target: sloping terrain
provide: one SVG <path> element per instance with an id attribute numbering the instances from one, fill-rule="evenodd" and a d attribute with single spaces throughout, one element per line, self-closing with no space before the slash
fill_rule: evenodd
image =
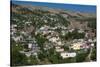
<path id="1" fill-rule="evenodd" d="M 21 5 L 11 3 L 11 22 L 10 26 L 11 36 L 11 66 L 15 66 L 32 65 L 49 64 L 68 63 L 83 62 L 92 61 L 96 61 L 96 14 L 94 13 L 86 13 L 75 11 L 69 10 L 65 10 L 41 6 L 27 5 Z"/>

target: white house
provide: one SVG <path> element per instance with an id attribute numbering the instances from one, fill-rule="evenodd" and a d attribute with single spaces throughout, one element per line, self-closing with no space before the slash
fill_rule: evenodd
<path id="1" fill-rule="evenodd" d="M 23 54 L 24 54 L 28 57 L 30 57 L 31 56 L 31 52 L 30 52 L 18 51 Z"/>
<path id="2" fill-rule="evenodd" d="M 74 30 L 75 29 L 70 29 L 69 32 L 73 32 Z"/>
<path id="3" fill-rule="evenodd" d="M 19 36 L 14 37 L 16 36 L 12 36 L 12 39 L 16 42 L 21 41 L 23 38 L 21 35 Z"/>
<path id="4" fill-rule="evenodd" d="M 92 39 L 88 39 L 88 42 L 93 42 L 93 40 Z"/>
<path id="5" fill-rule="evenodd" d="M 91 43 L 92 48 L 94 45 L 94 43 Z"/>
<path id="6" fill-rule="evenodd" d="M 78 33 L 84 33 L 84 30 L 80 29 L 79 28 Z"/>
<path id="7" fill-rule="evenodd" d="M 76 53 L 74 52 L 69 53 L 67 52 L 63 52 L 59 55 L 61 55 L 63 59 L 71 57 L 75 57 L 76 55 Z"/>
<path id="8" fill-rule="evenodd" d="M 54 37 L 53 37 L 48 40 L 52 42 L 57 42 L 58 38 Z"/>
<path id="9" fill-rule="evenodd" d="M 56 52 L 63 52 L 65 50 L 63 48 L 57 47 L 56 48 Z"/>
<path id="10" fill-rule="evenodd" d="M 32 43 L 29 43 L 28 46 L 28 48 L 32 48 Z"/>
<path id="11" fill-rule="evenodd" d="M 64 45 L 64 43 L 63 45 L 61 41 L 58 41 L 57 43 L 59 46 Z"/>

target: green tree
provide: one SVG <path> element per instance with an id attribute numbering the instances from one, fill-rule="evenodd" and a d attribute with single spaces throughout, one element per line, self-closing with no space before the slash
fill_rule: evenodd
<path id="1" fill-rule="evenodd" d="M 84 62 L 86 58 L 88 55 L 87 51 L 86 53 L 78 53 L 76 57 L 76 62 Z"/>
<path id="2" fill-rule="evenodd" d="M 11 66 L 20 66 L 28 64 L 27 63 L 27 57 L 23 54 L 19 53 L 17 50 L 13 50 L 15 51 L 12 51 L 11 56 Z"/>
<path id="3" fill-rule="evenodd" d="M 16 45 L 16 44 L 12 39 L 11 44 L 11 66 L 19 66 L 20 64 L 20 66 L 28 64 L 27 63 L 27 59 L 26 55 L 20 53 L 19 51 L 22 50 L 21 44 L 17 46 Z"/>
<path id="4" fill-rule="evenodd" d="M 93 48 L 91 56 L 91 60 L 96 61 L 97 59 L 97 52 L 96 48 L 97 50 L 96 46 L 96 42 L 95 41 L 95 46 Z"/>
<path id="5" fill-rule="evenodd" d="M 96 18 L 94 18 L 89 20 L 88 21 L 88 25 L 87 26 L 93 29 L 96 29 Z"/>
<path id="6" fill-rule="evenodd" d="M 47 42 L 47 39 L 39 34 L 35 36 L 36 38 L 36 42 L 37 40 L 38 46 L 39 46 L 41 50 L 43 50 L 43 46 L 45 42 L 46 40 Z"/>
<path id="7" fill-rule="evenodd" d="M 37 65 L 38 64 L 38 60 L 37 60 L 36 56 L 31 55 L 29 58 L 30 62 L 29 61 L 28 65 Z"/>

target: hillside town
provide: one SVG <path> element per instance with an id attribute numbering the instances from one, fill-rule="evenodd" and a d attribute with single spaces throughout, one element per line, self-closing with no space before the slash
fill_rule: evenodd
<path id="1" fill-rule="evenodd" d="M 64 10 L 56 9 L 45 7 L 30 6 L 22 5 L 12 4 L 11 9 L 11 24 L 10 28 L 11 34 L 10 32 L 11 40 L 11 54 L 13 60 L 11 61 L 13 66 L 22 65 L 36 65 L 49 64 L 68 63 L 85 62 L 96 61 L 96 22 L 96 15 L 91 13 L 72 12 Z"/>

